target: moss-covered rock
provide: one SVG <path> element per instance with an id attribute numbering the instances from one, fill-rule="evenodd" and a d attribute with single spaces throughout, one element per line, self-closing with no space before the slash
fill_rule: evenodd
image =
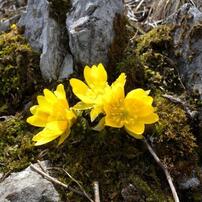
<path id="1" fill-rule="evenodd" d="M 154 84 L 154 89 L 161 87 L 173 92 L 180 94 L 183 89 L 179 75 L 177 71 L 177 64 L 175 58 L 175 49 L 173 41 L 172 31 L 174 27 L 166 25 L 161 25 L 140 37 L 135 41 L 136 45 L 136 55 L 139 59 L 144 67 L 145 71 L 145 80 L 147 81 L 147 85 L 152 87 Z"/>
<path id="2" fill-rule="evenodd" d="M 174 175 L 180 176 L 183 172 L 186 173 L 192 173 L 193 168 L 197 166 L 197 161 L 198 157 L 197 152 L 197 145 L 196 138 L 190 125 L 190 121 L 187 117 L 185 111 L 179 106 L 173 103 L 168 100 L 157 95 L 155 98 L 156 105 L 160 119 L 153 129 L 153 133 L 151 137 L 155 146 L 156 150 L 163 162 L 167 165 Z"/>
<path id="3" fill-rule="evenodd" d="M 0 93 L 1 101 L 0 99 L 1 112 L 5 112 L 7 108 L 8 109 L 7 113 L 11 113 L 19 107 L 21 106 L 23 100 L 25 100 L 27 96 L 31 96 L 39 87 L 42 80 L 41 77 L 39 67 L 39 55 L 33 51 L 29 45 L 20 33 L 20 30 L 14 25 L 9 33 L 5 33 L 0 35 L 0 84 L 1 88 Z"/>

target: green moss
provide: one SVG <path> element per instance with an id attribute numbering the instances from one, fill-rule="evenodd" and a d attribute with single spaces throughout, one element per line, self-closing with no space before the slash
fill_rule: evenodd
<path id="1" fill-rule="evenodd" d="M 148 88 L 153 90 L 161 88 L 177 93 L 181 93 L 183 89 L 177 70 L 177 64 L 175 59 L 176 57 L 174 49 L 172 34 L 173 27 L 165 25 L 160 26 L 141 36 L 135 40 L 135 47 L 129 40 L 129 35 L 132 34 L 123 35 L 127 32 L 126 23 L 121 25 L 122 29 L 117 29 L 117 33 L 121 36 L 116 40 L 116 36 L 109 52 L 110 64 L 110 68 L 114 69 L 115 78 L 121 72 L 125 72 L 127 75 L 127 82 L 128 90 L 138 87 Z"/>
<path id="2" fill-rule="evenodd" d="M 116 65 L 116 69 L 117 75 L 121 73 L 122 72 L 126 73 L 127 78 L 127 82 L 125 88 L 126 92 L 135 88 L 142 87 L 144 87 L 145 83 L 145 78 L 144 69 L 142 65 L 139 61 L 137 57 L 133 55 L 128 55 L 120 62 Z"/>
<path id="3" fill-rule="evenodd" d="M 137 41 L 137 45 L 136 50 L 139 55 L 143 54 L 149 50 L 150 49 L 157 50 L 155 51 L 160 51 L 164 53 L 166 53 L 167 49 L 172 46 L 172 40 L 173 40 L 171 35 L 172 27 L 165 25 L 161 25 L 163 26 L 158 26 L 158 27 L 153 29 L 149 32 L 140 37 Z"/>
<path id="4" fill-rule="evenodd" d="M 144 198 L 146 195 L 147 201 L 154 201 L 158 198 L 166 201 L 170 198 L 169 194 L 161 189 L 161 183 L 157 176 L 155 169 L 155 165 L 153 165 L 151 156 L 147 152 L 142 141 L 131 138 L 122 130 L 106 129 L 99 133 L 92 131 L 89 126 L 88 121 L 84 118 L 78 118 L 80 119 L 74 127 L 70 136 L 66 142 L 61 147 L 57 148 L 53 145 L 49 145 L 47 155 L 43 157 L 50 160 L 52 164 L 64 169 L 80 182 L 89 194 L 93 195 L 92 181 L 96 180 L 99 182 L 100 186 L 101 197 L 103 201 L 123 201 L 121 194 L 122 189 L 129 185 L 131 183 L 138 187 L 141 193 L 140 196 Z M 75 186 L 75 184 L 60 168 L 60 172 L 53 172 L 57 178 L 71 186 Z M 68 193 L 61 190 L 63 197 L 67 198 L 71 201 L 85 201 L 85 199 L 73 193 Z"/>
<path id="5" fill-rule="evenodd" d="M 16 115 L 15 117 L 10 117 L 4 121 L 0 121 L 0 137 L 1 135 L 0 142 L 0 172 L 7 172 L 18 171 L 23 169 L 27 167 L 31 161 L 33 161 L 36 157 L 36 151 L 33 150 L 33 144 L 31 143 L 32 133 L 28 132 L 28 128 L 25 122 L 20 115 Z"/>
<path id="6" fill-rule="evenodd" d="M 42 79 L 39 72 L 39 55 L 32 51 L 31 47 L 27 44 L 26 40 L 20 35 L 18 30 L 16 26 L 13 26 L 12 30 L 8 33 L 0 34 L 0 72 L 1 76 L 0 81 L 1 90 L 0 91 L 0 95 L 3 99 L 1 101 L 0 106 L 2 107 L 7 105 L 9 112 L 7 113 L 11 113 L 15 110 L 21 105 L 23 100 L 25 100 L 26 96 L 31 96 L 39 87 Z"/>
<path id="7" fill-rule="evenodd" d="M 166 198 L 164 194 L 163 195 L 162 190 L 154 189 L 153 189 L 151 185 L 149 186 L 147 182 L 142 179 L 138 176 L 134 176 L 132 179 L 133 184 L 136 186 L 139 191 L 139 193 L 144 193 L 145 201 L 148 202 L 161 202 L 166 201 L 171 202 L 173 201 L 171 197 L 169 196 Z"/>
<path id="8" fill-rule="evenodd" d="M 157 151 L 161 158 L 172 171 L 172 174 L 178 173 L 179 169 L 181 171 L 180 175 L 183 172 L 192 172 L 192 168 L 196 166 L 197 155 L 196 151 L 197 148 L 196 139 L 189 124 L 189 121 L 183 109 L 182 109 L 177 105 L 172 103 L 164 98 L 156 95 L 155 100 L 160 120 L 156 125 L 152 135 L 153 141 Z"/>
<path id="9" fill-rule="evenodd" d="M 177 70 L 177 65 L 175 62 L 175 49 L 173 44 L 173 40 L 172 33 L 173 27 L 166 25 L 162 25 L 155 28 L 140 37 L 135 41 L 136 45 L 135 54 L 144 68 L 145 70 L 145 80 L 148 86 L 153 89 L 161 87 L 173 92 L 177 93 L 181 93 L 183 89 L 180 82 Z"/>

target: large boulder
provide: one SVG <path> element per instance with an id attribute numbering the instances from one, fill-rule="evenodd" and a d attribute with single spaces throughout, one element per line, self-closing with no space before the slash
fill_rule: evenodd
<path id="1" fill-rule="evenodd" d="M 66 23 L 69 37 L 69 44 L 71 52 L 73 55 L 76 63 L 84 65 L 90 65 L 102 62 L 102 63 L 106 64 L 108 61 L 107 53 L 108 55 L 108 50 L 112 42 L 114 35 L 113 23 L 117 14 L 123 14 L 124 8 L 123 1 L 121 0 L 72 0 L 72 8 L 67 15 Z"/>
<path id="2" fill-rule="evenodd" d="M 34 171 L 29 167 L 28 168 L 22 171 L 17 173 L 13 173 L 7 178 L 2 182 L 0 184 L 0 201 L 3 202 L 37 202 L 41 201 L 46 202 L 59 202 L 61 201 L 58 193 L 55 189 L 52 183 L 50 182 Z M 45 166 L 45 163 L 43 163 L 43 166 Z"/>
<path id="3" fill-rule="evenodd" d="M 55 80 L 59 78 L 66 78 L 73 70 L 73 60 L 71 55 L 68 51 L 68 39 L 66 31 L 64 26 L 53 18 L 51 15 L 51 10 L 50 3 L 46 0 L 28 0 L 27 10 L 25 14 L 23 14 L 18 24 L 20 27 L 24 27 L 25 31 L 24 35 L 35 50 L 42 52 L 40 62 L 40 67 L 42 75 L 46 80 Z"/>

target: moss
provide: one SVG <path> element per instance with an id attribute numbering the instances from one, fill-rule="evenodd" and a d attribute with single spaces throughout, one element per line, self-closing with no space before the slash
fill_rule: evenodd
<path id="1" fill-rule="evenodd" d="M 125 72 L 127 75 L 128 88 L 127 91 L 135 87 L 139 87 L 148 88 L 153 90 L 161 88 L 180 94 L 183 90 L 184 87 L 181 84 L 177 70 L 176 55 L 174 49 L 172 34 L 173 27 L 165 25 L 160 26 L 141 36 L 134 41 L 135 45 L 130 42 L 129 38 L 132 33 L 126 34 L 128 30 L 127 31 L 126 24 L 122 23 L 121 29 L 117 29 L 116 33 L 118 33 L 119 37 L 115 38 L 110 49 L 109 54 L 110 62 L 109 66 L 113 69 L 114 78 L 121 72 Z"/>
<path id="2" fill-rule="evenodd" d="M 49 159 L 53 165 L 64 169 L 80 182 L 89 194 L 93 195 L 92 181 L 97 180 L 99 181 L 102 201 L 123 201 L 121 194 L 122 189 L 126 187 L 130 182 L 139 188 L 141 192 L 141 197 L 149 199 L 146 201 L 154 201 L 158 198 L 167 201 L 170 197 L 166 189 L 166 192 L 162 191 L 160 182 L 155 171 L 155 167 L 152 163 L 152 159 L 148 154 L 143 144 L 140 140 L 136 140 L 130 137 L 122 130 L 115 130 L 106 128 L 103 132 L 97 133 L 91 130 L 87 120 L 84 118 L 80 117 L 78 122 L 72 130 L 72 132 L 68 140 L 59 148 L 55 147 L 55 144 L 49 144 L 47 154 L 42 158 Z M 53 175 L 74 188 L 75 184 L 60 168 L 60 172 L 53 172 Z M 64 198 L 68 198 L 71 201 L 85 201 L 85 199 L 71 192 L 67 193 L 65 190 L 61 190 L 61 193 Z"/>
<path id="3" fill-rule="evenodd" d="M 172 46 L 172 40 L 173 40 L 171 35 L 172 27 L 165 25 L 163 25 L 153 29 L 149 32 L 140 37 L 137 41 L 137 45 L 136 50 L 139 55 L 143 54 L 149 50 L 150 49 L 157 51 L 161 51 L 161 52 L 166 54 L 167 49 Z"/>
<path id="4" fill-rule="evenodd" d="M 142 179 L 138 176 L 134 176 L 132 179 L 133 184 L 136 186 L 139 191 L 139 193 L 141 193 L 143 194 L 145 199 L 144 201 L 149 202 L 161 202 L 166 201 L 171 202 L 173 201 L 171 197 L 169 196 L 166 198 L 164 194 L 162 194 L 162 190 L 154 189 L 150 186 L 149 186 L 147 182 Z"/>
<path id="5" fill-rule="evenodd" d="M 154 145 L 155 145 L 157 153 L 160 154 L 161 159 L 165 162 L 172 171 L 172 174 L 178 174 L 179 176 L 179 171 L 181 171 L 180 174 L 188 172 L 188 173 L 192 171 L 193 167 L 197 166 L 196 165 L 197 155 L 197 148 L 196 139 L 193 133 L 193 131 L 189 124 L 189 121 L 183 109 L 182 109 L 177 105 L 172 103 L 164 98 L 161 97 L 156 95 L 155 100 L 160 120 L 156 125 L 152 136 Z"/>
<path id="6" fill-rule="evenodd" d="M 7 106 L 9 110 L 8 113 L 12 113 L 21 105 L 23 100 L 25 100 L 26 96 L 31 96 L 39 87 L 42 79 L 39 72 L 39 56 L 37 53 L 33 52 L 31 48 L 24 38 L 20 35 L 18 30 L 16 26 L 13 26 L 12 30 L 8 33 L 0 34 L 0 72 L 1 76 L 0 81 L 1 90 L 0 91 L 0 95 L 3 99 L 1 101 L 0 105 L 4 108 L 3 106 Z"/>
<path id="7" fill-rule="evenodd" d="M 172 34 L 173 27 L 166 25 L 161 25 L 140 37 L 135 41 L 136 45 L 135 55 L 136 55 L 143 66 L 145 70 L 145 80 L 148 86 L 155 89 L 156 88 L 162 87 L 170 91 L 177 93 L 181 93 L 183 89 L 181 82 L 178 75 L 177 68 L 177 64 L 175 61 L 175 51 Z"/>
<path id="8" fill-rule="evenodd" d="M 145 78 L 144 69 L 143 67 L 136 56 L 132 55 L 133 56 L 129 55 L 125 57 L 121 62 L 117 63 L 116 68 L 117 75 L 121 73 L 122 72 L 126 73 L 127 77 L 127 82 L 125 88 L 126 92 L 127 92 L 135 88 L 142 87 L 144 87 L 145 83 Z"/>
<path id="9" fill-rule="evenodd" d="M 85 113 L 80 117 L 76 125 L 72 129 L 72 133 L 66 142 L 58 148 L 56 141 L 40 147 L 34 147 L 31 142 L 32 134 L 38 132 L 30 130 L 20 115 L 11 118 L 1 123 L 0 128 L 1 139 L 0 142 L 0 163 L 5 166 L 0 168 L 3 172 L 20 170 L 26 167 L 30 162 L 35 161 L 37 157 L 41 160 L 50 160 L 51 164 L 60 168 L 60 172 L 53 172 L 53 175 L 62 181 L 76 188 L 75 184 L 62 170 L 62 168 L 66 170 L 84 186 L 87 192 L 93 196 L 92 181 L 99 180 L 102 201 L 123 201 L 121 191 L 130 184 L 133 184 L 137 190 L 137 194 L 141 201 L 155 202 L 162 201 L 172 201 L 171 199 L 169 187 L 167 186 L 164 174 L 161 170 L 155 163 L 141 140 L 137 140 L 129 136 L 121 129 L 113 129 L 107 128 L 99 133 L 92 131 Z M 157 151 L 161 153 L 161 158 L 172 158 L 174 163 L 190 158 L 189 161 L 193 159 L 192 155 L 194 154 L 195 145 L 193 136 L 190 131 L 183 132 L 187 122 L 184 112 L 179 108 L 161 98 L 155 98 L 161 119 L 160 126 L 153 129 L 148 129 L 147 134 L 154 130 L 153 136 Z M 58 187 L 63 197 L 67 198 L 71 201 L 85 201 L 85 199 L 71 192 L 68 192 Z M 46 151 L 41 158 L 39 154 L 42 151 Z M 167 127 L 167 120 L 171 126 Z M 172 165 L 170 160 L 168 165 Z M 174 136 L 171 132 L 175 132 Z M 27 132 L 29 130 L 32 132 Z"/>
<path id="10" fill-rule="evenodd" d="M 18 171 L 23 169 L 27 167 L 31 161 L 32 161 L 36 158 L 36 154 L 37 152 L 33 150 L 33 145 L 31 142 L 32 133 L 28 131 L 28 127 L 24 120 L 22 119 L 21 115 L 17 115 L 12 117 L 10 117 L 4 121 L 0 122 L 0 133 L 1 137 L 0 142 L 0 161 L 1 165 L 0 168 L 0 172 L 7 172 Z"/>

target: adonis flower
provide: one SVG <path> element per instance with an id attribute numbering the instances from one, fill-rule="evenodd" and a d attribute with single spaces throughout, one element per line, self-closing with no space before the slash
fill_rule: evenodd
<path id="1" fill-rule="evenodd" d="M 125 96 L 123 87 L 117 87 L 119 88 L 114 88 L 113 93 L 110 100 L 104 105 L 104 110 L 106 115 L 104 119 L 102 120 L 101 121 L 100 125 L 105 125 L 117 128 L 120 128 L 125 127 L 125 128 L 128 133 L 136 138 L 141 139 L 143 138 L 143 134 L 145 129 L 145 124 L 151 124 L 157 122 L 159 118 L 155 111 L 154 107 L 152 105 L 153 99 L 150 95 L 148 97 L 149 91 L 145 91 L 142 89 L 137 89 L 133 90 L 126 95 L 126 98 Z"/>
<path id="2" fill-rule="evenodd" d="M 112 87 L 108 85 L 107 78 L 107 73 L 103 65 L 99 64 L 98 66 L 93 65 L 92 67 L 86 66 L 84 69 L 84 78 L 86 83 L 85 83 L 78 79 L 74 78 L 70 79 L 70 85 L 72 86 L 73 92 L 81 101 L 74 106 L 74 109 L 80 110 L 91 109 L 90 116 L 91 117 L 91 121 L 94 121 L 97 116 L 102 112 L 104 112 L 103 110 L 103 106 L 110 94 Z M 120 86 L 124 86 L 125 84 L 126 77 L 124 73 L 122 73 L 118 78 L 112 85 L 112 86 L 116 87 Z"/>
<path id="3" fill-rule="evenodd" d="M 60 137 L 59 141 L 58 145 L 59 144 L 63 143 L 65 139 L 69 136 L 71 127 L 75 121 L 76 120 L 76 116 L 74 112 L 69 108 L 69 106 L 68 102 L 66 98 L 66 94 L 64 90 L 64 87 L 61 83 L 59 86 L 58 84 L 56 91 L 52 92 L 48 89 L 44 89 L 44 96 L 39 96 L 37 97 L 38 105 L 36 105 L 30 108 L 30 110 L 33 115 L 27 119 L 27 122 L 32 125 L 39 127 L 44 127 L 44 129 L 36 135 L 33 137 L 33 141 L 36 141 L 35 145 L 40 145 L 45 144 L 59 137 Z"/>

